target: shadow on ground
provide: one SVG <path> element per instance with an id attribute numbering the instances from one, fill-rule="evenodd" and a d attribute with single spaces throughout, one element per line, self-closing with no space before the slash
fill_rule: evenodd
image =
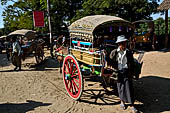
<path id="1" fill-rule="evenodd" d="M 57 60 L 50 57 L 46 57 L 40 64 L 32 63 L 24 63 L 23 61 L 22 66 L 22 70 L 20 71 L 51 71 L 56 70 L 54 71 L 59 70 L 59 65 Z M 4 70 L 0 71 L 1 72 L 21 72 L 19 71 L 15 71 L 12 69 L 10 70 Z M 24 67 L 27 67 L 29 69 L 24 69 Z M 11 65 L 9 64 L 10 65 L 5 65 L 7 66 Z"/>
<path id="2" fill-rule="evenodd" d="M 161 77 L 153 76 L 148 76 L 140 78 L 138 81 L 134 81 L 135 100 L 139 103 L 136 106 L 138 110 L 144 113 L 156 113 L 165 112 L 170 112 L 170 79 Z M 80 99 L 80 102 L 83 102 L 91 104 L 100 105 L 115 105 L 120 103 L 119 99 L 116 93 L 115 92 L 111 92 L 108 94 L 104 89 L 100 88 L 100 89 L 93 88 L 82 91 L 84 92 Z M 94 85 L 94 84 L 99 81 L 98 80 L 91 82 L 89 87 Z M 88 80 L 87 82 L 90 81 L 92 80 Z"/>
<path id="3" fill-rule="evenodd" d="M 93 75 L 89 76 L 84 76 L 85 80 L 86 83 L 87 81 L 87 86 L 88 88 L 85 87 L 84 91 L 83 89 L 83 93 L 80 99 L 80 102 L 89 103 L 89 104 L 102 105 L 116 105 L 120 103 L 119 98 L 117 98 L 117 90 L 116 90 L 112 87 L 111 89 L 109 86 L 107 90 L 106 90 L 103 85 L 103 81 L 102 77 Z M 95 84 L 98 83 L 99 81 L 100 88 L 96 88 Z"/>
<path id="4" fill-rule="evenodd" d="M 0 54 L 0 67 L 3 67 L 8 66 L 12 63 L 9 61 L 8 60 L 6 54 Z"/>
<path id="5" fill-rule="evenodd" d="M 23 64 L 23 66 L 29 66 L 29 68 L 34 68 L 38 70 L 42 70 L 46 68 L 59 68 L 59 65 L 57 59 L 49 57 L 46 57 L 40 64 L 36 64 L 30 63 Z"/>
<path id="6" fill-rule="evenodd" d="M 158 50 L 161 52 L 167 53 L 165 52 L 170 52 L 170 49 L 165 48 L 163 49 Z"/>
<path id="7" fill-rule="evenodd" d="M 110 92 L 106 92 L 105 90 L 99 89 L 87 89 L 89 90 L 84 90 L 83 93 L 82 98 L 81 96 L 80 102 L 82 102 L 91 104 L 100 105 L 116 105 L 120 103 L 118 98 L 115 96 L 114 97 L 114 93 Z"/>
<path id="8" fill-rule="evenodd" d="M 142 104 L 138 106 L 140 111 L 142 111 L 144 113 L 158 113 L 166 111 L 170 112 L 170 79 L 166 78 L 159 77 L 153 76 L 145 76 L 147 77 L 143 77 L 134 83 L 135 92 L 136 100 L 142 103 Z"/>
<path id="9" fill-rule="evenodd" d="M 43 106 L 48 106 L 52 104 L 50 103 L 46 103 L 40 102 L 29 100 L 27 100 L 27 103 L 8 103 L 0 104 L 0 112 L 3 113 L 25 113 L 29 111 L 33 110 L 38 107 Z"/>

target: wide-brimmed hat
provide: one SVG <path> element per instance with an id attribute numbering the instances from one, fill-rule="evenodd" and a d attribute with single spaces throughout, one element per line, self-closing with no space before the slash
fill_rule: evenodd
<path id="1" fill-rule="evenodd" d="M 123 41 L 127 41 L 129 40 L 125 38 L 125 35 L 121 35 L 117 37 L 117 39 L 116 43 L 125 42 Z"/>

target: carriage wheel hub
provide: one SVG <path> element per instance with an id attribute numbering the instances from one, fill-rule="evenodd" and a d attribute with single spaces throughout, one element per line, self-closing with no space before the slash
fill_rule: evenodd
<path id="1" fill-rule="evenodd" d="M 71 80 L 71 74 L 66 74 L 65 79 L 67 80 Z"/>

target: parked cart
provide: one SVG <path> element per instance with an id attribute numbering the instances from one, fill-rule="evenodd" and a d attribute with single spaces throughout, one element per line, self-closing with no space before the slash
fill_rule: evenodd
<path id="1" fill-rule="evenodd" d="M 35 35 L 35 31 L 23 29 L 21 30 L 17 30 L 13 32 L 8 35 L 8 40 L 9 40 L 15 36 L 16 36 L 21 45 L 22 51 L 23 51 L 22 55 L 22 59 L 24 59 L 32 54 L 34 55 L 37 63 L 38 64 L 42 62 L 44 58 L 43 42 L 42 40 L 37 38 Z"/>
<path id="2" fill-rule="evenodd" d="M 110 64 L 109 66 L 109 55 L 112 50 L 118 46 L 115 43 L 117 36 L 121 35 L 125 35 L 130 39 L 133 34 L 133 25 L 129 22 L 121 18 L 113 16 L 103 15 L 96 15 L 92 16 L 87 16 L 78 20 L 74 22 L 69 26 L 70 38 L 70 45 L 68 49 L 68 55 L 64 56 L 65 57 L 63 63 L 62 71 L 64 83 L 67 92 L 69 96 L 75 100 L 81 99 L 80 98 L 83 92 L 84 81 L 83 79 L 85 75 L 85 73 L 89 72 L 94 75 L 98 77 L 104 78 L 107 77 L 111 77 L 113 72 L 113 71 Z M 58 52 L 57 50 L 55 54 L 59 55 Z M 105 81 L 105 85 L 106 84 L 109 82 Z"/>

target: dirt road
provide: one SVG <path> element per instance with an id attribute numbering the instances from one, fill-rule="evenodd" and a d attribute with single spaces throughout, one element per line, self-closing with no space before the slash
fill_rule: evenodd
<path id="1" fill-rule="evenodd" d="M 107 95 L 102 88 L 98 82 L 85 82 L 85 90 L 82 96 L 80 101 L 73 101 L 67 94 L 64 87 L 62 76 L 59 72 L 58 65 L 56 61 L 48 57 L 47 53 L 46 58 L 43 64 L 39 66 L 35 66 L 35 59 L 32 57 L 26 59 L 22 64 L 22 71 L 13 71 L 14 66 L 9 62 L 7 60 L 5 55 L 1 53 L 0 58 L 0 113 L 130 113 L 131 111 L 128 107 L 127 110 L 123 111 L 119 108 L 119 98 L 114 95 Z M 146 52 L 143 59 L 144 63 L 142 70 L 142 73 L 139 80 L 134 82 L 135 93 L 136 101 L 135 103 L 140 112 L 147 113 L 170 113 L 170 52 Z"/>

